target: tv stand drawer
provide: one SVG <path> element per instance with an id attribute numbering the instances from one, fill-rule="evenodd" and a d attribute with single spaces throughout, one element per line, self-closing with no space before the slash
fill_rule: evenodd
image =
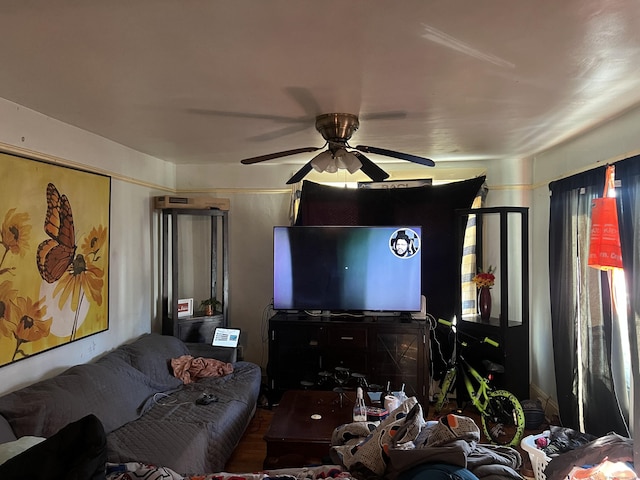
<path id="1" fill-rule="evenodd" d="M 356 348 L 367 349 L 367 330 L 364 328 L 341 326 L 336 326 L 328 330 L 328 343 L 330 347 Z"/>

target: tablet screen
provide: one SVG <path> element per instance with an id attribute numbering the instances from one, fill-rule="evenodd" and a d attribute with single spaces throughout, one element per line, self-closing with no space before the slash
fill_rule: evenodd
<path id="1" fill-rule="evenodd" d="M 228 347 L 237 348 L 240 334 L 240 329 L 236 328 L 231 328 L 217 327 L 214 332 L 212 344 L 213 346 Z"/>

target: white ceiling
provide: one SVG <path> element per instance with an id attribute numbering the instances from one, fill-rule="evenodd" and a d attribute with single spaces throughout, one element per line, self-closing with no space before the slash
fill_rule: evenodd
<path id="1" fill-rule="evenodd" d="M 526 157 L 546 149 L 637 106 L 640 101 L 640 2 L 636 0 L 375 0 L 108 0 L 1 0 L 0 5 L 0 97 L 175 164 L 238 163 L 243 158 L 308 146 L 322 147 L 324 141 L 314 127 L 314 117 L 320 113 L 341 112 L 360 114 L 360 126 L 350 145 L 370 145 L 434 158 L 435 162 Z M 272 162 L 306 163 L 313 152 Z"/>

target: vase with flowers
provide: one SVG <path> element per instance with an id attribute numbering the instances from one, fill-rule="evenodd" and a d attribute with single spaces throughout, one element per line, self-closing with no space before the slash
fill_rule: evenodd
<path id="1" fill-rule="evenodd" d="M 491 288 L 495 282 L 495 267 L 489 266 L 486 272 L 480 269 L 477 274 L 473 277 L 473 281 L 476 285 L 478 289 L 478 310 L 482 321 L 487 321 L 490 319 L 492 302 L 491 293 Z"/>

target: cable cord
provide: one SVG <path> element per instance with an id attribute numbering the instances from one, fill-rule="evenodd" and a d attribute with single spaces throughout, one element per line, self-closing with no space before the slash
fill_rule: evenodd
<path id="1" fill-rule="evenodd" d="M 162 401 L 161 398 L 170 398 L 170 395 L 162 392 L 158 392 L 154 394 L 153 399 L 154 404 L 162 406 L 178 406 L 186 404 L 192 404 L 192 401 L 188 401 L 177 403 L 177 400 L 174 398 L 167 401 Z"/>

